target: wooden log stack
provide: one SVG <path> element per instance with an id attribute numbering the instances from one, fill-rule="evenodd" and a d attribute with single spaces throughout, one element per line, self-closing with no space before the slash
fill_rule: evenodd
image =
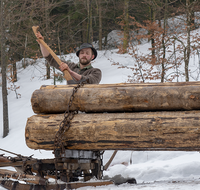
<path id="1" fill-rule="evenodd" d="M 83 112 L 91 112 L 89 113 L 80 113 L 76 115 L 71 122 L 71 127 L 64 135 L 63 143 L 68 149 L 83 150 L 173 150 L 200 151 L 200 133 L 200 87 L 198 82 L 189 82 L 187 83 L 141 84 L 125 84 L 91 85 L 86 85 L 78 90 L 73 101 L 72 110 L 79 110 Z M 28 118 L 25 133 L 27 146 L 33 149 L 38 149 L 53 150 L 55 134 L 59 129 L 59 124 L 64 118 L 63 112 L 65 111 L 74 86 L 51 86 L 43 86 L 38 90 L 33 93 L 31 100 L 33 111 L 38 114 Z"/>

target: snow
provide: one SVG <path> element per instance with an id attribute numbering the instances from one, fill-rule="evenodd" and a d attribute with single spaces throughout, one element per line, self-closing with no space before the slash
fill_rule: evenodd
<path id="1" fill-rule="evenodd" d="M 80 190 L 119 190 L 124 189 L 128 190 L 137 189 L 145 190 L 149 189 L 160 190 L 169 190 L 173 189 L 189 190 L 187 189 L 194 190 L 200 189 L 200 156 L 199 152 L 175 152 L 169 151 L 165 152 L 161 151 L 119 151 L 107 171 L 103 172 L 105 176 L 112 177 L 119 174 L 126 178 L 135 178 L 138 184 L 124 184 L 117 186 L 113 185 L 98 187 L 88 187 L 80 188 Z M 18 100 L 16 97 L 16 93 L 12 89 L 8 90 L 8 99 L 9 121 L 10 128 L 9 135 L 3 139 L 3 113 L 2 109 L 3 105 L 2 100 L 2 89 L 0 88 L 0 141 L 0 148 L 19 154 L 26 156 L 34 155 L 33 158 L 53 158 L 54 156 L 51 151 L 39 150 L 32 150 L 26 146 L 25 137 L 25 129 L 27 118 L 35 114 L 33 113 L 31 105 L 31 96 L 34 91 L 44 85 L 53 85 L 53 79 L 45 80 L 45 70 L 44 59 L 38 59 L 34 64 L 32 59 L 27 59 L 30 63 L 25 70 L 21 68 L 21 62 L 18 63 L 18 80 L 15 84 L 20 89 L 16 89 Z M 128 78 L 133 72 L 129 67 L 134 67 L 134 60 L 132 56 L 128 54 L 117 54 L 117 50 L 108 50 L 106 51 L 98 51 L 98 55 L 97 59 L 93 61 L 92 65 L 101 69 L 103 74 L 101 84 L 118 83 L 122 83 L 127 82 Z M 194 55 L 191 57 L 190 70 L 191 68 L 190 76 L 193 75 L 190 80 L 199 80 L 199 74 L 198 55 Z M 78 62 L 78 59 L 75 54 L 70 54 L 61 57 L 67 60 Z M 105 164 L 113 153 L 113 151 L 105 151 L 103 160 Z M 140 51 L 147 52 L 148 50 L 149 44 L 139 45 Z M 127 66 L 127 68 L 118 69 L 119 65 L 113 65 L 113 63 L 118 63 Z M 1 151 L 0 154 L 5 153 L 6 156 L 15 156 Z M 184 81 L 184 77 L 180 76 L 178 81 Z M 179 70 L 184 71 L 184 66 L 182 65 Z M 56 83 L 59 84 L 66 84 L 64 80 L 62 83 Z M 153 82 L 159 82 L 159 80 L 154 80 Z M 175 78 L 173 82 L 177 82 Z M 11 87 L 10 83 L 7 87 Z M 0 190 L 5 188 L 0 187 Z"/>

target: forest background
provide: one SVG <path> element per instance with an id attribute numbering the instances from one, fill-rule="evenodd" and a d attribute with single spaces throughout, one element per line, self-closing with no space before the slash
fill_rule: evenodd
<path id="1" fill-rule="evenodd" d="M 28 59 L 35 60 L 41 56 L 38 44 L 32 30 L 32 26 L 39 26 L 42 34 L 45 38 L 45 42 L 51 47 L 56 54 L 61 56 L 76 51 L 80 44 L 86 42 L 93 43 L 95 47 L 99 50 L 119 49 L 118 53 L 129 53 L 133 58 L 135 62 L 132 69 L 134 74 L 134 78 L 130 77 L 128 82 L 144 82 L 148 80 L 160 79 L 160 82 L 167 82 L 171 81 L 176 77 L 181 74 L 185 76 L 185 81 L 189 81 L 189 65 L 191 54 L 199 54 L 200 42 L 200 34 L 192 35 L 192 31 L 200 27 L 200 0 L 30 0 L 1 0 L 1 60 L 0 65 L 2 77 L 2 88 L 4 109 L 3 113 L 7 113 L 6 86 L 6 81 L 13 83 L 13 91 L 17 88 L 14 84 L 17 80 L 17 71 L 16 62 L 22 60 L 24 69 L 28 64 L 35 64 Z M 139 54 L 136 45 L 150 41 L 151 43 L 148 54 Z M 166 76 L 166 72 L 172 68 L 177 68 L 183 63 L 185 68 L 185 73 L 174 72 L 174 75 Z M 115 30 L 120 39 L 120 42 L 113 41 L 109 38 L 109 34 Z M 46 79 L 50 78 L 50 66 L 46 63 Z M 154 72 L 153 68 L 155 65 L 161 68 L 159 72 Z M 123 67 L 127 67 L 118 63 L 112 63 Z M 144 67 L 145 63 L 149 65 L 148 69 Z M 3 121 L 6 121 L 8 116 L 5 115 Z M 8 133 L 5 129 L 4 137 Z M 63 76 L 53 75 L 58 78 Z"/>
<path id="2" fill-rule="evenodd" d="M 200 11 L 200 4 L 199 0 L 31 0 L 17 0 L 13 1 L 7 0 L 2 0 L 1 17 L 3 28 L 2 34 L 5 40 L 2 44 L 5 52 L 5 62 L 11 66 L 12 80 L 16 81 L 17 77 L 16 62 L 24 58 L 24 67 L 26 67 L 26 63 L 25 58 L 37 58 L 41 55 L 34 35 L 32 31 L 32 26 L 40 26 L 40 31 L 45 37 L 45 42 L 59 55 L 75 52 L 77 47 L 84 42 L 98 42 L 97 50 L 116 48 L 120 49 L 119 53 L 126 53 L 128 47 L 133 46 L 136 41 L 141 43 L 141 39 L 149 39 L 152 43 L 150 59 L 148 58 L 150 64 L 163 64 L 163 71 L 161 74 L 161 82 L 164 82 L 164 65 L 170 61 L 166 59 L 166 50 L 170 43 L 177 41 L 181 43 L 182 47 L 176 47 L 185 52 L 185 62 L 187 66 L 189 57 L 192 52 L 192 48 L 198 50 L 199 36 L 195 39 L 197 43 L 195 46 L 190 42 L 195 40 L 187 39 L 187 43 L 183 44 L 183 39 L 178 35 L 184 31 L 188 34 L 188 38 L 190 37 L 190 32 L 199 27 L 195 13 Z M 175 30 L 169 27 L 167 22 L 169 18 L 185 14 L 185 23 L 181 22 L 182 17 L 180 18 L 181 30 Z M 108 34 L 114 30 L 121 31 L 122 40 L 121 44 L 109 43 L 108 38 Z M 186 81 L 189 81 L 188 73 L 186 68 Z M 182 62 L 177 59 L 175 64 Z M 47 79 L 50 74 L 47 69 Z"/>

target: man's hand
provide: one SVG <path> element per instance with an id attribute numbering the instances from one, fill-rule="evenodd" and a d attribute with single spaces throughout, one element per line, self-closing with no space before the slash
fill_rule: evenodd
<path id="1" fill-rule="evenodd" d="M 61 67 L 59 67 L 62 72 L 65 70 L 68 70 L 69 74 L 71 71 L 66 63 L 62 62 L 60 66 Z"/>
<path id="2" fill-rule="evenodd" d="M 40 41 L 37 39 L 40 39 L 44 41 L 44 38 L 39 31 L 36 33 L 37 40 L 35 40 L 39 43 L 37 44 L 40 44 Z"/>
<path id="3" fill-rule="evenodd" d="M 62 62 L 59 68 L 60 68 L 60 69 L 63 73 L 64 70 L 68 70 L 68 71 L 73 78 L 78 81 L 81 80 L 82 76 L 75 72 L 71 70 L 67 64 L 63 62 Z"/>

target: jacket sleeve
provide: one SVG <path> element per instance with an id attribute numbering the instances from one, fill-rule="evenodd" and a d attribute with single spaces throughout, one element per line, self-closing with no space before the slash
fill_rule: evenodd
<path id="1" fill-rule="evenodd" d="M 59 65 L 52 56 L 50 53 L 46 58 L 45 56 L 45 58 L 50 65 L 51 66 L 55 67 L 56 69 L 60 70 Z"/>
<path id="2" fill-rule="evenodd" d="M 45 58 L 50 65 L 51 66 L 55 67 L 56 69 L 60 70 L 59 65 L 52 56 L 50 53 L 46 58 L 45 56 Z M 69 62 L 68 61 L 60 60 L 63 62 L 69 64 Z"/>

